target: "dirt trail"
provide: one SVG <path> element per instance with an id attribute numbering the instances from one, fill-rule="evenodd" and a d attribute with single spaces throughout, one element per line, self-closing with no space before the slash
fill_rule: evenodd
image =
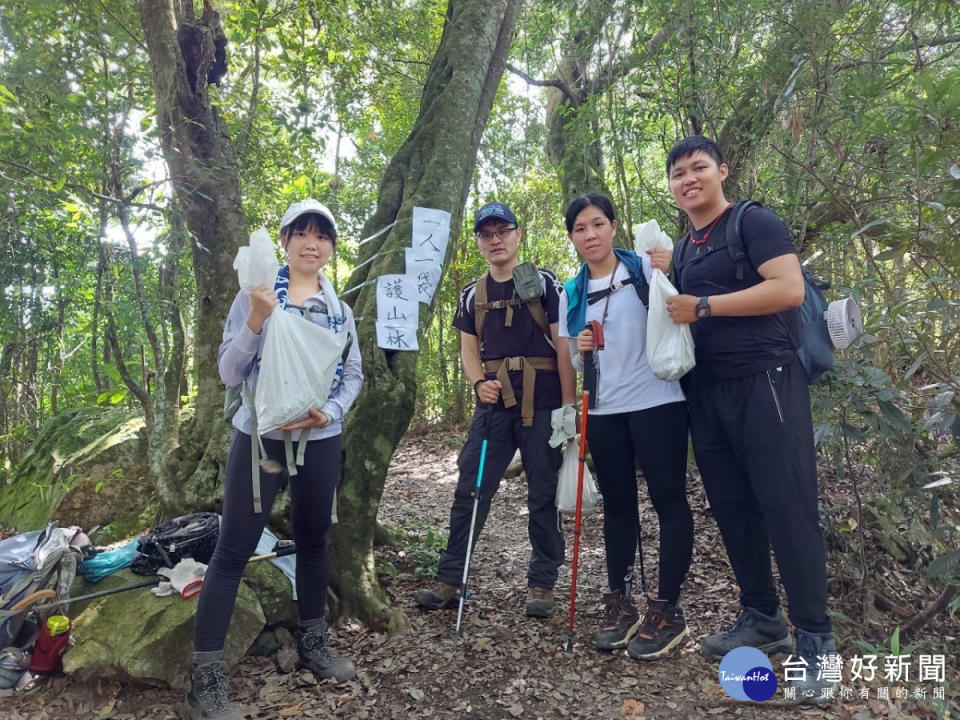
<path id="1" fill-rule="evenodd" d="M 656 663 L 637 663 L 622 653 L 600 653 L 591 649 L 590 638 L 600 619 L 599 597 L 605 584 L 600 515 L 585 516 L 582 539 L 576 625 L 579 641 L 572 652 L 564 652 L 570 577 L 568 562 L 562 569 L 557 587 L 557 614 L 547 621 L 524 618 L 525 572 L 529 549 L 526 533 L 525 488 L 521 479 L 505 479 L 493 503 L 490 517 L 471 564 L 470 588 L 462 638 L 454 636 L 455 611 L 420 612 L 410 594 L 425 581 L 413 577 L 431 536 L 445 531 L 456 475 L 456 455 L 463 435 L 433 433 L 404 440 L 395 457 L 383 498 L 380 520 L 407 533 L 403 547 L 382 549 L 379 556 L 383 566 L 397 571 L 387 583 L 388 592 L 410 617 L 411 633 L 397 637 L 368 632 L 357 624 L 342 624 L 336 628 L 341 649 L 357 663 L 359 678 L 347 684 L 317 683 L 309 672 L 280 673 L 274 658 L 248 658 L 232 672 L 232 695 L 251 718 L 459 719 L 496 720 L 551 718 L 631 720 L 673 717 L 814 718 L 936 717 L 936 713 L 909 700 L 843 700 L 826 709 L 734 702 L 719 687 L 716 668 L 699 657 L 699 639 L 730 621 L 737 611 L 737 595 L 714 522 L 705 507 L 699 481 L 690 482 L 689 495 L 695 512 L 696 542 L 692 572 L 685 584 L 683 603 L 692 638 L 670 656 Z M 107 681 L 85 684 L 61 677 L 42 684 L 28 694 L 5 700 L 4 715 L 11 720 L 177 718 L 179 694 Z M 656 581 L 656 519 L 648 501 L 642 503 L 644 561 L 648 580 Z M 572 548 L 572 519 L 564 522 L 568 559 Z M 956 686 L 956 670 L 947 659 L 948 680 Z M 841 632 L 841 651 L 855 652 Z"/>

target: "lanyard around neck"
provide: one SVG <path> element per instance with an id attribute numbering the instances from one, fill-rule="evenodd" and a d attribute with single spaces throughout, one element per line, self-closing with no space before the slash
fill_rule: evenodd
<path id="1" fill-rule="evenodd" d="M 710 224 L 703 237 L 699 239 L 694 239 L 691 232 L 691 242 L 695 245 L 702 245 L 706 243 L 711 233 L 720 220 L 724 217 L 733 205 L 733 203 L 729 203 L 724 209 Z"/>

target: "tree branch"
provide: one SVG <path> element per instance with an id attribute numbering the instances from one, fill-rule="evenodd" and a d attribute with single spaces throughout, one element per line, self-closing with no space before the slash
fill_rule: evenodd
<path id="1" fill-rule="evenodd" d="M 571 92 L 565 83 L 558 79 L 542 80 L 538 80 L 511 64 L 507 62 L 506 69 L 521 78 L 529 85 L 540 87 L 552 87 L 561 91 L 567 100 L 573 100 Z"/>
<path id="2" fill-rule="evenodd" d="M 956 43 L 960 43 L 960 35 L 955 35 L 942 38 L 937 38 L 928 40 L 906 43 L 901 45 L 891 46 L 882 51 L 877 55 L 868 58 L 855 60 L 850 60 L 837 64 L 832 69 L 833 73 L 866 64 L 875 64 L 880 60 L 900 52 L 914 52 L 920 49 L 938 47 Z"/>
<path id="3" fill-rule="evenodd" d="M 950 583 L 943 590 L 933 603 L 930 604 L 908 621 L 901 629 L 901 637 L 906 638 L 912 635 L 936 615 L 947 607 L 957 591 L 957 584 Z"/>
<path id="4" fill-rule="evenodd" d="M 593 94 L 602 92 L 615 82 L 626 75 L 659 51 L 667 41 L 672 31 L 662 27 L 646 42 L 641 50 L 631 54 L 618 63 L 610 63 L 588 84 L 589 92 Z"/>
<path id="5" fill-rule="evenodd" d="M 148 187 L 167 181 L 161 181 L 139 186 L 133 190 L 125 197 L 114 197 L 97 192 L 85 186 L 67 181 L 63 186 L 86 195 L 93 199 L 106 201 L 112 203 L 123 204 L 160 213 L 164 213 L 166 209 L 152 203 L 131 202 Z M 59 182 L 51 177 L 26 165 L 0 156 L 0 163 L 20 170 L 33 176 L 52 184 Z M 20 184 L 37 189 L 41 189 L 21 181 Z"/>

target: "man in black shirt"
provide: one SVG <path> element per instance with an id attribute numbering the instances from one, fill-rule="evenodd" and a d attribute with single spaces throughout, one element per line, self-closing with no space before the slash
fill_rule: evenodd
<path id="1" fill-rule="evenodd" d="M 540 269 L 537 277 L 544 292 L 535 302 L 519 301 L 512 272 L 519 264 L 517 253 L 524 234 L 511 210 L 502 203 L 488 203 L 475 214 L 476 241 L 490 268 L 478 281 L 463 288 L 453 325 L 460 331 L 462 365 L 477 397 L 477 406 L 458 463 L 460 473 L 450 517 L 448 545 L 440 557 L 436 586 L 416 591 L 415 600 L 424 607 L 436 609 L 457 604 L 465 559 L 482 443 L 485 436 L 488 441 L 473 541 L 479 536 L 503 474 L 519 447 L 528 485 L 529 535 L 532 548 L 527 575 L 528 591 L 525 606 L 527 616 L 549 617 L 554 609 L 552 591 L 565 550 L 555 503 L 557 475 L 562 459 L 559 448 L 549 448 L 552 410 L 574 401 L 575 375 L 567 353 L 556 353 L 560 283 L 552 272 Z"/>
<path id="2" fill-rule="evenodd" d="M 690 406 L 690 424 L 697 464 L 740 589 L 741 613 L 731 629 L 705 638 L 701 650 L 708 659 L 719 660 L 736 647 L 751 645 L 770 654 L 792 652 L 805 662 L 805 680 L 793 683 L 801 699 L 828 700 L 835 684 L 820 678 L 818 657 L 837 653 L 826 605 L 826 574 L 824 544 L 819 525 L 817 473 L 809 393 L 805 373 L 796 351 L 804 282 L 789 230 L 774 212 L 755 205 L 744 210 L 740 237 L 746 257 L 738 263 L 726 244 L 727 223 L 735 222 L 733 207 L 725 198 L 722 185 L 728 170 L 717 144 L 695 135 L 678 142 L 668 155 L 667 171 L 673 198 L 690 219 L 692 231 L 675 249 L 674 279 L 681 294 L 668 300 L 668 310 L 675 323 L 690 324 L 696 348 L 696 367 L 682 380 Z M 780 609 L 771 569 L 771 543 L 786 592 L 789 617 L 797 633 L 794 647 Z"/>

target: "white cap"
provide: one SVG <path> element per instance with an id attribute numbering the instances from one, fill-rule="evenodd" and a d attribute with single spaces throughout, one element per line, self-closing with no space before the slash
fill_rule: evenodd
<path id="1" fill-rule="evenodd" d="M 316 213 L 328 220 L 332 227 L 335 235 L 337 234 L 337 228 L 335 220 L 331 211 L 324 205 L 313 199 L 305 199 L 301 201 L 292 203 L 281 218 L 280 231 L 282 233 L 284 229 L 302 215 L 309 213 Z M 336 240 L 336 236 L 332 239 Z"/>

